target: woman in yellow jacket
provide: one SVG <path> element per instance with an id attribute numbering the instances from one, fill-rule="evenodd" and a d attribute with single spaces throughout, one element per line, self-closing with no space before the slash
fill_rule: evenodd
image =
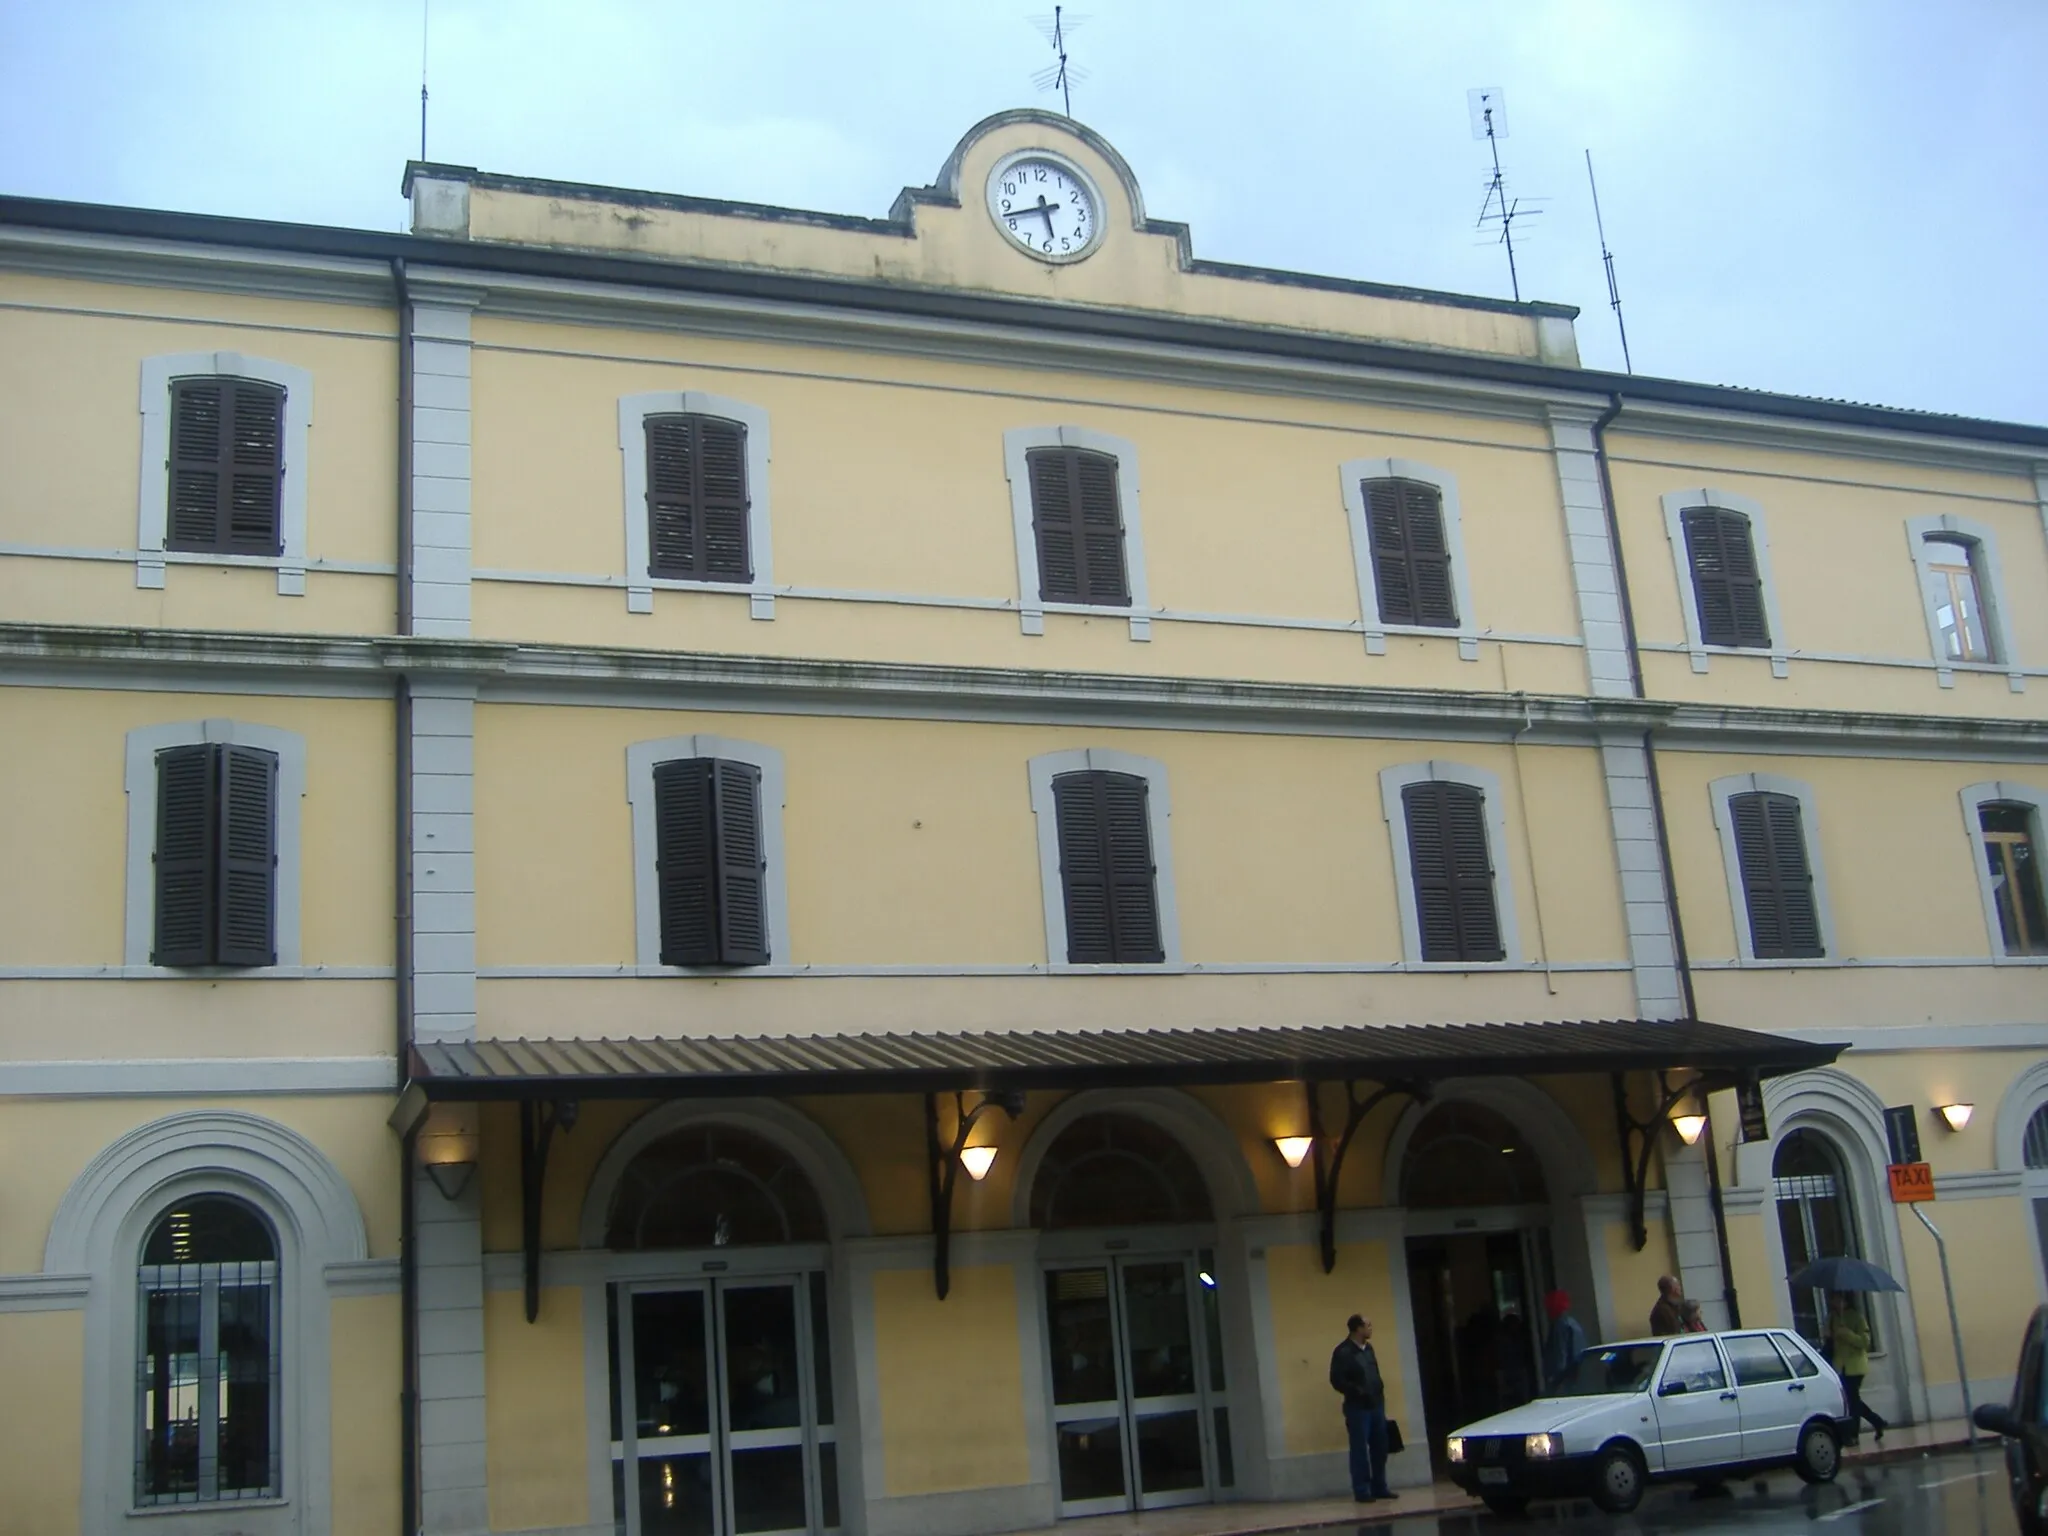
<path id="1" fill-rule="evenodd" d="M 1843 1381 L 1846 1395 L 1845 1415 L 1871 1423 L 1880 1445 L 1887 1423 L 1861 1399 L 1860 1388 L 1867 1371 L 1871 1336 L 1868 1323 L 1849 1295 L 1837 1292 L 1832 1299 L 1831 1336 L 1833 1365 Z"/>

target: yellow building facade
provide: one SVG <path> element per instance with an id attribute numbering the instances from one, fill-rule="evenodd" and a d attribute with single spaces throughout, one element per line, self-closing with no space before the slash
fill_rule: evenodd
<path id="1" fill-rule="evenodd" d="M 1001 1532 L 1114 1509 L 1340 1492 L 1345 1434 L 1325 1364 L 1350 1312 L 1373 1317 L 1404 1483 L 1426 1482 L 1446 1431 L 1537 1390 L 1544 1298 L 1562 1288 L 1593 1339 L 1637 1336 L 1667 1272 L 1721 1325 L 1823 1326 L 1786 1277 L 1810 1258 L 1852 1252 L 1892 1270 L 1865 1396 L 1892 1420 L 1955 1417 L 1964 1399 L 1934 1236 L 1886 1190 L 1904 1136 L 1931 1166 L 1975 1400 L 2002 1396 L 2019 1327 L 2048 1292 L 2048 938 L 2038 862 L 2048 785 L 2048 430 L 1597 374 L 1578 365 L 1570 311 L 1203 262 L 1107 143 L 1066 119 L 1018 111 L 984 121 L 883 219 L 832 216 L 411 165 L 406 236 L 0 199 L 0 1147 L 0 1340 L 23 1390 L 0 1446 L 0 1531 L 111 1533 L 138 1510 L 190 1532 Z"/>

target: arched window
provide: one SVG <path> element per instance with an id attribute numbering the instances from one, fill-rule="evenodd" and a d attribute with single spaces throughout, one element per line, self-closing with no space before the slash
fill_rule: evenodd
<path id="1" fill-rule="evenodd" d="M 1821 1132 L 1802 1128 L 1790 1132 L 1778 1146 L 1773 1163 L 1774 1195 L 1788 1278 L 1808 1263 L 1819 1258 L 1861 1254 L 1850 1184 L 1839 1148 Z M 1795 1325 L 1804 1336 L 1818 1343 L 1826 1338 L 1828 1312 L 1826 1292 L 1801 1287 L 1791 1292 Z"/>
<path id="2" fill-rule="evenodd" d="M 1039 1229 L 1209 1222 L 1214 1218 L 1207 1186 L 1191 1155 L 1171 1134 L 1140 1116 L 1104 1112 L 1080 1118 L 1058 1134 L 1046 1152 L 1032 1184 L 1031 1221 Z"/>
<path id="3" fill-rule="evenodd" d="M 606 1248 L 618 1251 L 826 1241 L 828 1235 L 821 1202 L 806 1173 L 786 1150 L 755 1134 L 729 1125 L 705 1124 L 677 1131 L 648 1146 L 626 1167 L 613 1197 L 605 1238 Z"/>
<path id="4" fill-rule="evenodd" d="M 2023 1143 L 2023 1156 L 2024 1166 L 2030 1169 L 2048 1169 L 2048 1104 L 2034 1110 L 2026 1126 Z"/>
<path id="5" fill-rule="evenodd" d="M 138 1504 L 162 1505 L 277 1497 L 280 1490 L 279 1421 L 281 1362 L 278 1298 L 279 1264 L 275 1237 L 266 1219 L 246 1202 L 226 1195 L 203 1194 L 181 1199 L 158 1216 L 144 1242 L 138 1274 L 142 1322 L 137 1377 L 139 1399 L 136 1492 Z"/>
<path id="6" fill-rule="evenodd" d="M 1428 1113 L 1411 1136 L 1402 1170 L 1401 1186 L 1402 1204 L 1413 1207 L 1499 1206 L 1543 1203 L 1549 1200 L 1540 1163 L 1510 1120 L 1482 1106 L 1457 1102 L 1440 1105 Z"/>

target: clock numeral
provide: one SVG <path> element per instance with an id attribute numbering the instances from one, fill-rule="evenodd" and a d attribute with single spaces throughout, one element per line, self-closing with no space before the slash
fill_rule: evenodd
<path id="1" fill-rule="evenodd" d="M 1060 249 L 1064 252 L 1071 249 L 1071 241 L 1066 237 L 1060 238 Z"/>
<path id="2" fill-rule="evenodd" d="M 1006 194 L 1014 194 L 1016 190 L 1014 182 L 1006 179 L 1003 184 L 1003 189 Z"/>
<path id="3" fill-rule="evenodd" d="M 1018 227 L 1018 222 L 1016 218 L 1012 217 L 1007 220 L 1008 228 L 1013 232 L 1017 231 Z"/>
<path id="4" fill-rule="evenodd" d="M 1043 167 L 1035 167 L 1035 180 L 1039 182 L 1044 182 L 1047 178 L 1047 170 Z"/>
<path id="5" fill-rule="evenodd" d="M 1047 253 L 1051 252 L 1052 248 L 1052 241 L 1049 236 L 1044 242 L 1042 248 Z"/>
<path id="6" fill-rule="evenodd" d="M 1002 210 L 1007 214 L 1011 209 L 1011 200 L 1007 197 L 1002 200 Z"/>

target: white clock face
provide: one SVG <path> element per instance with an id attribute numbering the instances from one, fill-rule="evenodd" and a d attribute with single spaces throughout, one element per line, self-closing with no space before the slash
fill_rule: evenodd
<path id="1" fill-rule="evenodd" d="M 1073 261 L 1091 252 L 1099 237 L 1099 203 L 1093 187 L 1074 166 L 1042 153 L 1027 152 L 1004 158 L 992 172 L 988 185 L 988 208 L 999 230 L 1014 244 L 1039 259 L 1052 262 Z"/>

